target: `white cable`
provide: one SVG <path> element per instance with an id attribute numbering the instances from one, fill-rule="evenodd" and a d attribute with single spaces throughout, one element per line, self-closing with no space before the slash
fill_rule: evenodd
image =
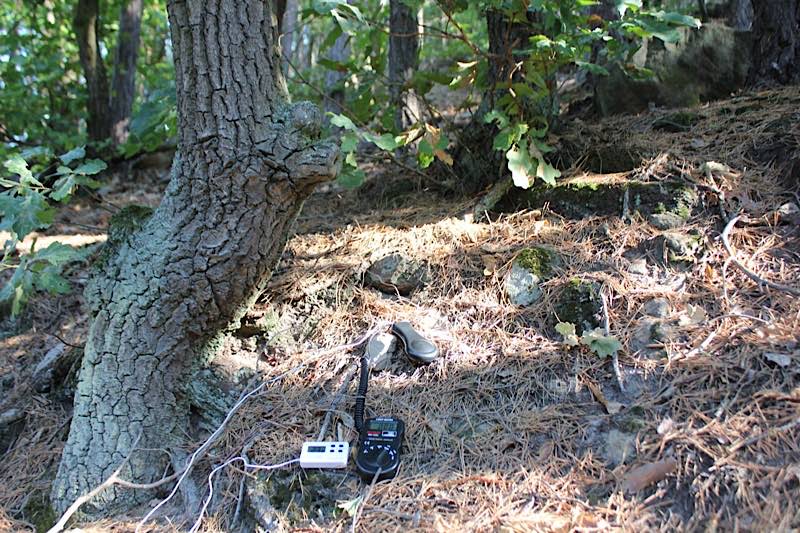
<path id="1" fill-rule="evenodd" d="M 241 456 L 237 456 L 228 460 L 222 464 L 214 468 L 208 476 L 208 480 L 209 492 L 200 510 L 199 516 L 188 533 L 196 533 L 199 529 L 206 511 L 213 497 L 213 477 L 217 472 L 236 461 L 243 461 L 245 469 L 270 470 L 281 468 L 299 462 L 299 458 L 297 458 L 273 465 L 261 465 L 249 463 L 247 459 Z"/>
<path id="2" fill-rule="evenodd" d="M 254 389 L 240 398 L 229 411 L 225 419 L 197 450 L 191 455 L 185 466 L 182 474 L 168 496 L 151 509 L 137 525 L 134 533 L 140 533 L 141 528 L 157 511 L 174 497 L 183 481 L 191 471 L 195 462 L 206 450 L 210 443 L 216 440 L 226 427 L 229 421 L 235 414 L 241 405 L 260 392 L 267 386 L 280 380 L 289 375 L 298 371 L 322 356 L 342 350 L 348 350 L 356 347 L 367 341 L 374 333 L 386 327 L 390 322 L 386 321 L 380 321 L 366 333 L 353 342 L 326 349 L 322 349 L 309 352 L 309 358 L 294 367 L 275 377 L 262 383 Z"/>

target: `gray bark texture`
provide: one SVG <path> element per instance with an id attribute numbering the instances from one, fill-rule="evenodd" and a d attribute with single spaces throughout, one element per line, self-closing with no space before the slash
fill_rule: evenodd
<path id="1" fill-rule="evenodd" d="M 90 140 L 99 141 L 107 139 L 111 132 L 111 124 L 108 106 L 109 90 L 105 65 L 100 54 L 99 21 L 99 5 L 98 0 L 78 0 L 74 10 L 73 27 L 79 50 L 79 57 L 86 81 L 87 93 L 87 132 Z"/>
<path id="2" fill-rule="evenodd" d="M 800 81 L 800 0 L 764 0 L 753 3 L 754 13 L 752 32 L 754 40 L 753 61 L 749 77 L 752 84 L 768 84 L 772 83 L 787 84 Z"/>
<path id="3" fill-rule="evenodd" d="M 418 24 L 415 11 L 401 0 L 390 0 L 390 9 L 389 67 L 390 94 L 395 107 L 395 127 L 399 132 L 407 129 L 420 121 L 422 107 L 420 101 L 413 88 L 407 86 L 418 66 L 419 48 Z"/>
<path id="4" fill-rule="evenodd" d="M 51 494 L 54 508 L 61 513 L 75 498 L 101 483 L 129 454 L 131 458 L 120 475 L 128 481 L 145 483 L 160 479 L 167 470 L 169 451 L 177 448 L 191 431 L 189 416 L 191 399 L 187 389 L 193 374 L 213 357 L 221 332 L 235 325 L 265 286 L 285 244 L 291 223 L 315 185 L 336 176 L 339 149 L 331 142 L 317 140 L 322 115 L 311 103 L 288 104 L 280 63 L 271 0 L 169 0 L 168 9 L 175 60 L 180 138 L 170 181 L 161 204 L 140 228 L 122 241 L 86 289 L 93 318 L 85 348 L 70 431 Z M 93 514 L 151 499 L 152 493 L 115 488 L 106 491 L 93 501 Z M 135 452 L 130 448 L 140 438 Z"/>
<path id="5" fill-rule="evenodd" d="M 136 68 L 140 41 L 141 23 L 143 8 L 143 0 L 129 0 L 120 7 L 118 42 L 115 54 L 114 69 L 112 78 L 110 106 L 111 118 L 111 133 L 113 142 L 118 145 L 123 143 L 127 140 L 129 123 L 135 95 Z"/>

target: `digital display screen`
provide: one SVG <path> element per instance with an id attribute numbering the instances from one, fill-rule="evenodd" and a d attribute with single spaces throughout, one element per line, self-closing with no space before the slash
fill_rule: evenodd
<path id="1" fill-rule="evenodd" d="M 368 426 L 368 430 L 381 432 L 386 431 L 397 431 L 397 423 L 394 421 L 371 421 Z"/>
<path id="2" fill-rule="evenodd" d="M 325 446 L 309 446 L 308 448 L 308 452 L 311 453 L 323 453 L 327 450 Z"/>

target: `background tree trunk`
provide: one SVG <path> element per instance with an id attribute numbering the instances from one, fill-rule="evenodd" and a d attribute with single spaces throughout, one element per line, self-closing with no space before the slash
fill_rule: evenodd
<path id="1" fill-rule="evenodd" d="M 470 124 L 461 132 L 453 157 L 454 161 L 453 172 L 461 178 L 458 185 L 466 194 L 474 194 L 499 181 L 506 172 L 505 156 L 502 152 L 489 149 L 498 130 L 494 125 L 485 123 L 483 117 L 494 108 L 496 100 L 504 95 L 512 82 L 520 80 L 522 76 L 516 72 L 516 61 L 522 59 L 514 56 L 514 50 L 526 47 L 531 33 L 531 25 L 511 22 L 501 10 L 488 9 L 485 14 L 489 41 L 489 53 L 487 83 L 489 87 L 483 94 L 481 103 Z"/>
<path id="2" fill-rule="evenodd" d="M 106 69 L 100 53 L 99 23 L 99 9 L 98 0 L 78 0 L 74 13 L 73 26 L 79 50 L 79 56 L 87 86 L 87 127 L 89 139 L 93 141 L 101 141 L 107 139 L 111 132 L 111 119 L 108 106 L 109 98 L 109 93 Z"/>
<path id="3" fill-rule="evenodd" d="M 308 140 L 318 135 L 322 117 L 311 103 L 287 105 L 270 0 L 219 0 L 210 3 L 191 0 L 171 0 L 168 7 L 175 62 L 180 136 L 170 183 L 160 206 L 139 230 L 123 241 L 86 289 L 93 318 L 84 353 L 70 431 L 52 491 L 54 509 L 62 512 L 75 498 L 102 482 L 132 451 L 133 442 L 140 436 L 138 448 L 121 474 L 128 481 L 149 482 L 162 477 L 168 460 L 165 451 L 181 444 L 182 436 L 188 434 L 191 398 L 186 389 L 194 373 L 212 358 L 222 331 L 237 322 L 264 287 L 284 245 L 289 227 L 315 183 L 334 178 L 339 150 L 333 143 Z M 96 511 L 146 500 L 151 494 L 111 488 L 94 501 Z"/>
<path id="4" fill-rule="evenodd" d="M 399 131 L 405 130 L 417 123 L 421 120 L 422 108 L 421 103 L 413 88 L 405 87 L 418 67 L 419 47 L 418 22 L 415 11 L 400 0 L 390 0 L 390 32 L 388 56 L 390 93 L 392 101 L 396 107 L 395 116 L 395 128 Z"/>
<path id="5" fill-rule="evenodd" d="M 324 88 L 326 96 L 323 109 L 327 112 L 342 113 L 342 106 L 344 103 L 344 87 L 345 73 L 335 70 L 326 70 L 324 82 Z M 335 41 L 331 47 L 327 57 L 332 61 L 343 63 L 349 59 L 351 50 L 350 43 L 350 36 L 343 32 Z M 311 61 L 313 67 L 314 61 L 312 56 Z M 348 3 L 352 3 L 352 0 L 348 0 Z"/>
<path id="6" fill-rule="evenodd" d="M 135 96 L 136 69 L 140 40 L 141 23 L 143 8 L 143 0 L 130 0 L 121 6 L 120 12 L 118 42 L 116 50 L 111 88 L 111 97 L 110 104 L 112 141 L 117 145 L 122 144 L 127 140 L 129 123 Z"/>
<path id="7" fill-rule="evenodd" d="M 297 0 L 288 0 L 285 12 L 283 16 L 281 45 L 282 45 L 283 70 L 285 75 L 288 71 L 290 62 L 292 62 L 294 47 L 294 40 L 296 32 L 296 28 L 298 19 L 298 4 Z"/>
<path id="8" fill-rule="evenodd" d="M 753 57 L 753 64 L 750 71 L 749 80 L 751 84 L 764 83 L 773 83 L 786 84 L 800 81 L 800 0 L 765 0 L 753 3 L 754 15 L 752 32 L 754 40 Z"/>
<path id="9" fill-rule="evenodd" d="M 276 0 L 274 2 L 276 18 L 278 26 L 278 31 L 279 35 L 283 33 L 285 28 L 283 22 L 283 21 L 287 7 L 287 0 Z"/>
<path id="10" fill-rule="evenodd" d="M 728 24 L 737 30 L 742 31 L 750 31 L 752 28 L 754 12 L 753 11 L 752 0 L 732 0 L 728 17 Z"/>

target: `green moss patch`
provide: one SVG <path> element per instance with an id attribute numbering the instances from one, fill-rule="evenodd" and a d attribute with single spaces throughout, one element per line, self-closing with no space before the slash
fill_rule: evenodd
<path id="1" fill-rule="evenodd" d="M 547 248 L 539 246 L 530 248 L 526 248 L 520 251 L 514 261 L 521 267 L 532 273 L 540 278 L 544 278 L 549 276 L 553 273 L 553 268 L 556 257 L 555 252 Z"/>

